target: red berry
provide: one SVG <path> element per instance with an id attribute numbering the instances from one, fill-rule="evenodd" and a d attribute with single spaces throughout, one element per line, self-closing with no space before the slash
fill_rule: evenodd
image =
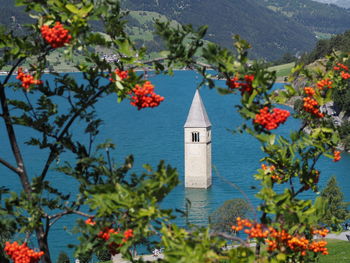
<path id="1" fill-rule="evenodd" d="M 45 253 L 41 251 L 39 252 L 35 252 L 35 251 L 28 248 L 26 242 L 21 245 L 19 245 L 16 241 L 12 243 L 6 242 L 5 245 L 4 251 L 14 262 L 15 263 L 37 263 L 44 254 Z"/>
<path id="2" fill-rule="evenodd" d="M 67 43 L 69 43 L 72 37 L 70 35 L 68 30 L 64 29 L 62 24 L 60 22 L 56 22 L 54 27 L 50 28 L 49 26 L 45 25 L 44 24 L 41 28 L 41 32 L 42 36 L 48 44 L 49 44 L 54 48 L 58 48 L 63 46 Z"/>
<path id="3" fill-rule="evenodd" d="M 287 119 L 290 115 L 289 111 L 280 109 L 278 108 L 273 109 L 271 114 L 268 107 L 264 107 L 263 109 L 260 109 L 259 114 L 256 114 L 256 116 L 253 122 L 259 124 L 264 128 L 268 130 L 276 129 L 281 123 L 283 124 Z"/>
<path id="4" fill-rule="evenodd" d="M 146 81 L 142 86 L 138 85 L 135 85 L 130 94 L 131 94 L 131 105 L 136 106 L 139 110 L 143 108 L 150 107 L 157 107 L 164 99 L 165 98 L 159 95 L 154 92 L 154 86 L 152 85 L 150 81 Z"/>
<path id="5" fill-rule="evenodd" d="M 21 67 L 20 68 L 19 66 L 17 75 L 18 74 L 16 78 L 19 79 L 22 83 L 22 87 L 26 89 L 27 90 L 29 89 L 31 85 L 38 85 L 42 83 L 42 81 L 40 80 L 36 80 L 32 75 L 23 73 L 23 71 Z"/>
<path id="6" fill-rule="evenodd" d="M 245 74 L 244 79 L 240 80 L 239 79 L 236 75 L 234 78 L 229 79 L 226 83 L 227 84 L 229 88 L 233 89 L 237 88 L 240 89 L 241 93 L 242 94 L 246 92 L 251 93 L 253 89 L 252 83 L 254 79 L 254 75 L 246 75 Z"/>

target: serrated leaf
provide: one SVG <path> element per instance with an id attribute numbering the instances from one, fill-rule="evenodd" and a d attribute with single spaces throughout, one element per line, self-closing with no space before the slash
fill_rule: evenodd
<path id="1" fill-rule="evenodd" d="M 122 41 L 117 41 L 118 47 L 120 52 L 125 55 L 128 56 L 132 56 L 134 55 L 134 51 L 132 49 L 130 44 L 128 40 L 120 40 Z"/>
<path id="2" fill-rule="evenodd" d="M 296 94 L 296 90 L 290 85 L 285 85 L 284 88 L 288 91 L 289 95 L 293 96 L 294 95 Z"/>
<path id="3" fill-rule="evenodd" d="M 232 94 L 232 91 L 227 89 L 228 88 L 224 88 L 218 87 L 216 88 L 219 94 L 223 95 Z"/>
<path id="4" fill-rule="evenodd" d="M 124 87 L 121 83 L 122 82 L 117 81 L 116 83 L 115 81 L 117 89 L 121 91 L 122 89 L 123 91 Z"/>

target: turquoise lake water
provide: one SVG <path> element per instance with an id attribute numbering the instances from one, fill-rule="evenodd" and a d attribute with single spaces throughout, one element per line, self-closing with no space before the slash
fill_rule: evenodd
<path id="1" fill-rule="evenodd" d="M 190 71 L 177 71 L 174 77 L 164 76 L 150 77 L 157 93 L 165 97 L 165 101 L 157 108 L 138 111 L 135 107 L 131 106 L 128 101 L 118 104 L 114 95 L 104 99 L 97 105 L 97 112 L 104 121 L 101 133 L 97 136 L 100 142 L 107 138 L 111 139 L 117 146 L 113 156 L 118 163 L 122 163 L 124 157 L 130 154 L 134 154 L 135 160 L 135 171 L 142 171 L 142 163 L 148 163 L 155 167 L 161 158 L 178 169 L 181 182 L 166 199 L 161 205 L 172 208 L 185 209 L 186 199 L 191 200 L 191 208 L 189 212 L 189 219 L 191 223 L 203 225 L 208 222 L 208 216 L 225 201 L 234 198 L 244 198 L 241 192 L 231 186 L 222 177 L 233 183 L 248 196 L 254 207 L 260 202 L 253 195 L 257 192 L 252 187 L 259 187 L 258 182 L 252 176 L 260 166 L 259 159 L 264 156 L 260 150 L 259 143 L 250 136 L 245 134 L 232 134 L 227 129 L 234 129 L 241 124 L 241 120 L 234 107 L 239 100 L 239 96 L 220 96 L 216 91 L 205 88 L 201 89 L 201 95 L 212 125 L 212 157 L 214 169 L 213 174 L 213 186 L 207 190 L 184 189 L 183 181 L 184 159 L 183 127 L 199 80 L 196 74 Z M 321 170 L 320 184 L 324 185 L 330 176 L 336 175 L 339 183 L 345 195 L 345 200 L 350 202 L 350 158 L 349 154 L 343 154 L 340 163 L 333 163 L 331 159 L 323 158 L 317 168 Z M 76 242 L 76 236 L 69 231 L 76 217 L 67 216 L 55 225 L 49 236 L 54 260 L 61 250 L 68 251 L 65 244 Z M 32 147 L 24 147 L 23 153 L 29 174 L 38 175 L 45 156 Z M 75 194 L 76 183 L 60 174 L 53 172 L 47 177 L 54 182 L 68 193 Z M 0 166 L 0 185 L 19 189 L 17 176 Z M 1 122 L 0 127 L 1 144 L 0 149 L 0 156 L 7 160 L 13 161 L 4 128 Z M 287 122 L 278 129 L 278 133 L 287 134 L 293 129 L 298 129 L 299 122 L 290 118 Z M 20 143 L 29 138 L 32 133 L 17 127 L 17 131 Z M 184 218 L 177 218 L 177 223 L 184 226 Z M 73 73 L 77 79 L 81 78 L 80 73 Z M 81 133 L 81 140 L 87 140 Z M 79 124 L 73 128 L 79 130 Z M 283 84 L 276 84 L 277 89 Z M 50 75 L 45 77 L 50 80 Z"/>

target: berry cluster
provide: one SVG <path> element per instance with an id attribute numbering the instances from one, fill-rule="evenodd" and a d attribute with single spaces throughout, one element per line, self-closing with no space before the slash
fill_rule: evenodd
<path id="1" fill-rule="evenodd" d="M 283 176 L 280 175 L 275 172 L 276 169 L 274 165 L 268 166 L 264 164 L 261 165 L 261 166 L 265 173 L 270 175 L 272 180 L 274 181 L 278 181 L 283 180 Z"/>
<path id="2" fill-rule="evenodd" d="M 314 241 L 310 244 L 309 244 L 308 248 L 309 250 L 314 252 L 315 253 L 322 253 L 323 255 L 327 255 L 329 254 L 327 248 L 326 249 L 327 242 L 323 240 L 319 240 L 321 241 Z"/>
<path id="3" fill-rule="evenodd" d="M 114 243 L 116 242 L 110 242 L 112 243 L 108 244 L 109 252 L 113 255 L 117 254 L 118 253 L 118 249 L 122 246 L 122 244 L 127 242 L 128 240 L 134 236 L 133 231 L 132 229 L 128 229 L 124 231 L 123 236 L 122 243 L 120 244 Z M 111 235 L 115 234 L 115 235 L 119 234 L 119 232 L 112 228 L 107 227 L 98 233 L 97 237 L 104 240 L 104 241 L 108 241 L 111 237 Z M 95 223 L 92 218 L 88 218 L 86 221 L 85 219 L 85 223 L 92 226 L 96 225 L 96 221 Z"/>
<path id="4" fill-rule="evenodd" d="M 70 35 L 68 30 L 64 29 L 63 25 L 59 22 L 56 22 L 54 26 L 52 28 L 44 24 L 41 28 L 41 32 L 42 36 L 49 45 L 53 48 L 58 48 L 63 46 L 67 43 L 69 43 L 72 38 L 72 36 Z"/>
<path id="5" fill-rule="evenodd" d="M 20 67 L 19 66 L 16 79 L 19 79 L 22 83 L 22 87 L 26 89 L 27 90 L 29 89 L 31 85 L 37 85 L 42 84 L 42 81 L 40 80 L 36 80 L 32 75 L 24 73 L 22 68 Z"/>
<path id="6" fill-rule="evenodd" d="M 342 71 L 341 73 L 341 77 L 346 80 L 350 78 L 350 73 Z"/>
<path id="7" fill-rule="evenodd" d="M 323 80 L 317 82 L 317 85 L 318 89 L 322 90 L 325 87 L 331 89 L 329 88 L 333 88 L 332 87 L 333 82 L 329 80 L 331 79 L 327 78 Z"/>
<path id="8" fill-rule="evenodd" d="M 110 238 L 111 234 L 116 234 L 120 233 L 118 232 L 112 228 L 106 228 L 102 231 L 100 231 L 98 235 L 97 236 L 97 237 L 105 240 L 106 241 L 108 241 Z"/>
<path id="9" fill-rule="evenodd" d="M 128 71 L 122 71 L 118 69 L 116 69 L 114 73 L 116 78 L 116 79 L 113 78 L 113 74 L 111 74 L 111 78 L 108 80 L 112 81 L 110 82 L 121 81 L 125 79 L 128 78 Z"/>
<path id="10" fill-rule="evenodd" d="M 350 78 L 350 73 L 344 71 L 349 71 L 349 68 L 343 64 L 339 63 L 337 63 L 337 66 L 335 66 L 332 68 L 336 71 L 341 71 L 341 73 L 340 73 L 342 78 L 345 79 L 345 80 Z"/>
<path id="11" fill-rule="evenodd" d="M 131 238 L 133 237 L 133 230 L 131 229 L 126 229 L 128 230 L 124 231 L 123 236 L 124 236 L 122 240 L 122 242 L 126 242 Z"/>
<path id="12" fill-rule="evenodd" d="M 313 235 L 318 235 L 322 237 L 326 237 L 329 232 L 329 230 L 327 229 L 316 229 L 311 231 Z"/>
<path id="13" fill-rule="evenodd" d="M 318 103 L 313 97 L 315 94 L 315 90 L 311 87 L 306 87 L 305 86 L 304 91 L 307 96 L 308 97 L 303 98 L 304 103 L 303 106 L 304 110 L 319 118 L 323 118 L 324 116 L 324 114 L 320 112 L 318 105 L 319 105 Z"/>
<path id="14" fill-rule="evenodd" d="M 97 223 L 93 221 L 93 218 L 87 218 L 89 219 L 85 220 L 85 224 L 87 224 L 93 226 Z"/>
<path id="15" fill-rule="evenodd" d="M 242 219 L 238 217 L 236 220 L 238 226 L 232 226 L 232 230 L 237 231 L 241 231 L 243 228 L 247 228 L 243 231 L 251 238 L 259 238 L 263 239 L 267 245 L 267 250 L 271 252 L 276 250 L 279 251 L 283 251 L 287 248 L 295 252 L 300 252 L 300 256 L 305 256 L 308 251 L 312 251 L 316 253 L 321 253 L 327 256 L 328 252 L 326 246 L 327 242 L 322 240 L 310 242 L 306 237 L 298 234 L 294 235 L 289 234 L 285 229 L 277 230 L 272 227 L 268 227 L 268 228 L 261 224 L 251 221 L 247 219 Z M 322 230 L 313 230 L 312 233 L 314 234 L 318 234 L 324 237 L 329 231 L 323 228 Z"/>
<path id="16" fill-rule="evenodd" d="M 349 69 L 347 66 L 341 63 L 337 63 L 337 65 L 332 68 L 337 71 L 342 70 L 348 71 Z"/>
<path id="17" fill-rule="evenodd" d="M 333 156 L 333 161 L 336 162 L 338 162 L 341 158 L 341 154 L 340 156 L 341 152 L 339 151 L 334 151 Z"/>
<path id="18" fill-rule="evenodd" d="M 124 231 L 123 236 L 122 243 L 118 244 L 114 242 L 112 242 L 109 244 L 108 245 L 109 252 L 113 255 L 114 255 L 118 253 L 118 249 L 131 238 L 134 236 L 133 231 L 132 229 L 128 229 Z M 105 228 L 105 230 L 100 232 L 98 235 L 98 238 L 100 238 L 106 241 L 110 240 L 111 234 L 119 234 L 119 232 L 118 232 L 112 228 Z"/>
<path id="19" fill-rule="evenodd" d="M 26 243 L 24 243 L 20 245 L 16 242 L 11 243 L 7 242 L 6 241 L 4 250 L 9 257 L 15 262 L 13 263 L 37 263 L 44 254 L 44 252 L 40 251 L 41 252 L 36 252 L 28 247 Z"/>
<path id="20" fill-rule="evenodd" d="M 243 94 L 246 92 L 251 93 L 253 89 L 252 83 L 254 80 L 254 75 L 245 75 L 243 80 L 240 80 L 239 77 L 235 76 L 235 77 L 228 80 L 227 81 L 226 83 L 229 88 L 234 89 L 240 89 L 242 95 Z"/>
<path id="21" fill-rule="evenodd" d="M 315 91 L 314 88 L 310 87 L 304 87 L 304 90 L 305 94 L 306 94 L 311 97 L 315 95 Z"/>
<path id="22" fill-rule="evenodd" d="M 142 86 L 138 85 L 135 85 L 131 92 L 131 105 L 136 106 L 139 110 L 143 108 L 150 107 L 157 107 L 164 99 L 165 98 L 159 95 L 154 92 L 154 87 L 151 83 L 150 81 L 146 81 Z"/>
<path id="23" fill-rule="evenodd" d="M 283 124 L 287 119 L 290 115 L 289 111 L 277 108 L 274 108 L 271 114 L 268 107 L 265 107 L 261 109 L 260 110 L 258 115 L 257 113 L 253 122 L 259 124 L 268 130 L 276 129 L 281 123 Z"/>
<path id="24" fill-rule="evenodd" d="M 232 228 L 232 230 L 236 231 L 240 231 L 245 227 L 250 228 L 254 225 L 253 224 L 250 220 L 246 219 L 243 219 L 239 217 L 237 217 L 236 220 L 236 226 L 234 225 L 230 228 Z"/>

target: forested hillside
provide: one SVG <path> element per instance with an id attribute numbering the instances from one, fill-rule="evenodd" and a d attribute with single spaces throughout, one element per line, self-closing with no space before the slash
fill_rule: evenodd
<path id="1" fill-rule="evenodd" d="M 307 27 L 311 31 L 317 34 L 321 33 L 325 33 L 338 34 L 343 33 L 350 28 L 350 10 L 345 9 L 334 5 L 324 4 L 309 0 L 262 0 L 261 2 L 267 7 L 272 10 L 279 14 L 281 14 Z"/>
<path id="2" fill-rule="evenodd" d="M 259 0 L 218 0 L 216 1 L 207 0 L 124 0 L 124 7 L 131 9 L 153 11 L 163 14 L 182 23 L 197 25 L 197 26 L 205 24 L 209 25 L 208 40 L 221 44 L 227 47 L 232 47 L 232 35 L 239 34 L 245 39 L 253 45 L 252 54 L 256 57 L 260 57 L 268 59 L 277 59 L 287 52 L 295 54 L 299 51 L 305 51 L 311 49 L 316 41 L 316 39 L 312 32 L 305 27 L 286 17 L 282 14 L 277 13 L 260 4 Z"/>
<path id="3" fill-rule="evenodd" d="M 28 14 L 23 11 L 23 9 L 18 7 L 14 8 L 14 4 L 15 0 L 0 0 L 0 24 L 8 26 L 15 26 L 16 23 L 20 24 L 29 23 L 33 21 L 28 15 Z"/>
<path id="4" fill-rule="evenodd" d="M 350 11 L 333 5 L 323 4 L 309 0 L 200 0 L 122 0 L 124 9 L 133 10 L 128 17 L 129 23 L 128 30 L 139 45 L 145 45 L 153 51 L 160 50 L 162 46 L 160 40 L 152 34 L 153 28 L 153 19 L 163 19 L 168 18 L 183 23 L 197 26 L 205 24 L 209 26 L 207 39 L 227 47 L 232 47 L 232 35 L 239 34 L 252 45 L 251 55 L 255 58 L 261 58 L 269 60 L 277 60 L 287 53 L 294 55 L 303 53 L 312 49 L 317 41 L 316 36 L 326 36 L 337 33 L 342 33 L 350 28 Z M 32 19 L 18 8 L 14 8 L 14 0 L 1 0 L 0 9 L 1 13 L 0 22 L 8 27 L 18 27 L 18 24 L 29 23 Z"/>
<path id="5" fill-rule="evenodd" d="M 350 31 L 346 31 L 345 33 L 334 36 L 332 38 L 328 39 L 319 40 L 316 44 L 315 48 L 310 52 L 309 52 L 303 56 L 302 55 L 301 61 L 305 64 L 309 64 L 313 62 L 318 59 L 325 57 L 326 55 L 330 55 L 333 51 L 337 51 L 350 52 Z"/>

